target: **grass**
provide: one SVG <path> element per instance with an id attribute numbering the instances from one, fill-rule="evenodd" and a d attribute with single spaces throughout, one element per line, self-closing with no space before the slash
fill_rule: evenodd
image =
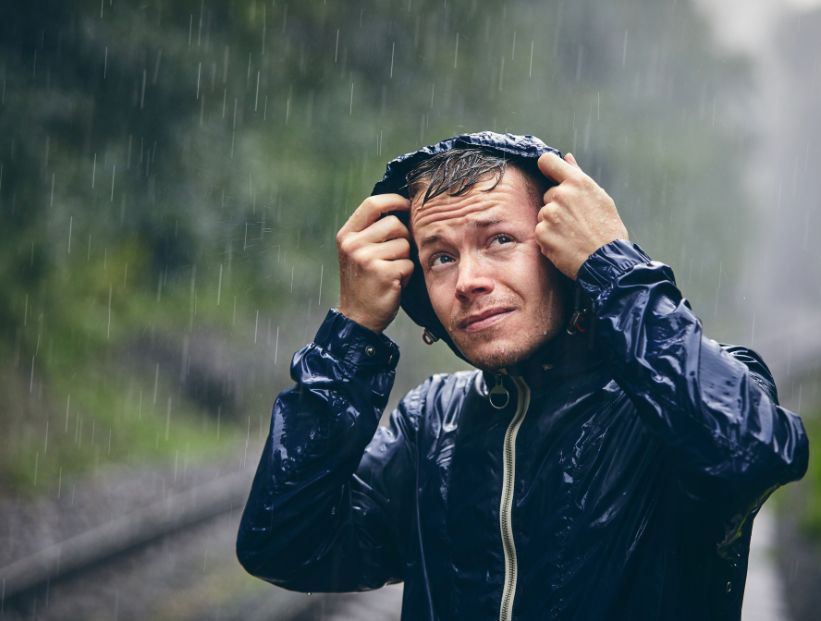
<path id="1" fill-rule="evenodd" d="M 35 294 L 25 300 L 25 326 L 14 349 L 6 346 L 0 367 L 0 417 L 6 430 L 0 441 L 0 482 L 5 490 L 29 494 L 60 487 L 64 477 L 94 470 L 108 462 L 135 463 L 148 460 L 172 462 L 210 459 L 233 450 L 247 429 L 234 418 L 212 415 L 199 409 L 182 393 L 176 369 L 159 374 L 133 363 L 133 344 L 138 337 L 170 339 L 168 346 L 177 351 L 194 326 L 240 342 L 251 334 L 242 302 L 238 310 L 233 301 L 245 286 L 238 276 L 233 284 L 226 269 L 219 283 L 200 276 L 200 284 L 169 280 L 156 287 L 145 282 L 145 262 L 138 247 L 125 244 L 93 260 L 83 256 L 66 264 L 44 288 L 39 297 Z"/>
<path id="2" fill-rule="evenodd" d="M 802 416 L 810 442 L 810 456 L 808 470 L 802 483 L 807 491 L 804 502 L 804 508 L 801 523 L 802 530 L 809 536 L 817 541 L 821 541 L 821 455 L 819 455 L 819 447 L 821 447 L 821 407 L 817 406 L 813 408 L 807 408 Z"/>

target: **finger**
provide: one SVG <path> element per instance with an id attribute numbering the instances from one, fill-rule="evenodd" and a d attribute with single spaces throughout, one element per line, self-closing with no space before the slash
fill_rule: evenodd
<path id="1" fill-rule="evenodd" d="M 395 260 L 381 260 L 378 264 L 379 273 L 384 276 L 383 282 L 398 282 L 400 287 L 404 287 L 410 279 L 414 272 L 415 266 L 411 260 L 407 259 L 399 259 Z"/>
<path id="2" fill-rule="evenodd" d="M 362 231 L 380 218 L 384 214 L 393 211 L 408 211 L 410 208 L 410 201 L 401 195 L 392 193 L 372 196 L 364 200 L 351 215 L 340 231 Z"/>
<path id="3" fill-rule="evenodd" d="M 580 169 L 567 162 L 551 151 L 539 157 L 537 163 L 540 170 L 544 175 L 558 183 L 562 182 L 566 179 L 576 174 Z"/>
<path id="4" fill-rule="evenodd" d="M 581 170 L 581 168 L 578 163 L 573 154 L 568 152 L 565 156 L 564 159 L 571 164 L 577 168 Z"/>
<path id="5" fill-rule="evenodd" d="M 555 185 L 549 188 L 543 193 L 542 200 L 542 204 L 546 205 L 556 200 L 559 186 Z"/>
<path id="6" fill-rule="evenodd" d="M 415 266 L 411 260 L 407 259 L 401 259 L 392 262 L 394 267 L 397 271 L 401 286 L 402 287 L 406 286 L 414 272 Z"/>
<path id="7" fill-rule="evenodd" d="M 543 223 L 547 225 L 559 223 L 562 211 L 559 205 L 554 202 L 549 202 L 542 206 L 537 214 L 537 220 L 539 223 Z"/>
<path id="8" fill-rule="evenodd" d="M 395 216 L 387 216 L 373 223 L 363 230 L 355 234 L 359 242 L 366 243 L 377 243 L 399 238 L 410 239 L 410 234 L 406 226 Z"/>
<path id="9" fill-rule="evenodd" d="M 369 249 L 374 258 L 384 260 L 392 260 L 409 259 L 410 255 L 410 244 L 407 239 L 402 238 L 398 239 L 393 239 L 380 243 L 371 245 Z"/>

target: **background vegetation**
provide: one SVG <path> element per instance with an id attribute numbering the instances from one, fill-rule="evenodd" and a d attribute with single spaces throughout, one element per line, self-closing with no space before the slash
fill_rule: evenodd
<path id="1" fill-rule="evenodd" d="M 741 260 L 736 243 L 750 219 L 739 176 L 753 135 L 746 123 L 750 75 L 746 62 L 715 49 L 704 23 L 688 2 L 561 0 L 501 2 L 411 0 L 339 2 L 160 0 L 6 1 L 0 9 L 0 411 L 5 432 L 0 440 L 0 484 L 22 493 L 59 486 L 61 478 L 116 460 L 195 460 L 235 450 L 238 442 L 265 434 L 272 396 L 286 385 L 290 353 L 309 340 L 324 311 L 336 301 L 335 231 L 381 175 L 388 158 L 456 133 L 486 129 L 534 134 L 569 152 L 613 195 L 632 236 L 653 256 L 670 264 L 707 329 L 721 341 L 743 340 L 744 328 L 731 320 L 743 307 L 736 284 Z M 459 366 L 445 351 L 422 350 L 416 328 L 401 320 L 390 331 L 404 348 L 399 390 L 421 380 L 432 368 Z"/>

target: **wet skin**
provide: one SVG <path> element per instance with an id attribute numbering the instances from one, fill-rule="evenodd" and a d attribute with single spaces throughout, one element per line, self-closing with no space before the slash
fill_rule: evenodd
<path id="1" fill-rule="evenodd" d="M 568 302 L 562 275 L 542 253 L 536 237 L 537 216 L 542 204 L 528 186 L 524 173 L 509 166 L 499 183 L 491 190 L 494 180 L 481 181 L 463 196 L 440 195 L 421 205 L 418 199 L 412 203 L 411 227 L 433 309 L 455 344 L 466 358 L 480 368 L 497 370 L 527 358 L 541 345 L 555 336 L 566 323 Z"/>

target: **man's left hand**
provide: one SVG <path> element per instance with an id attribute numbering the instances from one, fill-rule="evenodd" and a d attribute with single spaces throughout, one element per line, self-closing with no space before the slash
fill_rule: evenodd
<path id="1" fill-rule="evenodd" d="M 559 183 L 546 191 L 543 196 L 544 206 L 539 210 L 536 234 L 542 253 L 564 274 L 574 281 L 581 266 L 590 255 L 602 246 L 617 239 L 628 240 L 628 233 L 618 213 L 613 199 L 589 176 L 583 171 L 570 153 L 566 154 L 564 160 L 551 152 L 539 157 L 538 166 L 543 174 Z"/>

